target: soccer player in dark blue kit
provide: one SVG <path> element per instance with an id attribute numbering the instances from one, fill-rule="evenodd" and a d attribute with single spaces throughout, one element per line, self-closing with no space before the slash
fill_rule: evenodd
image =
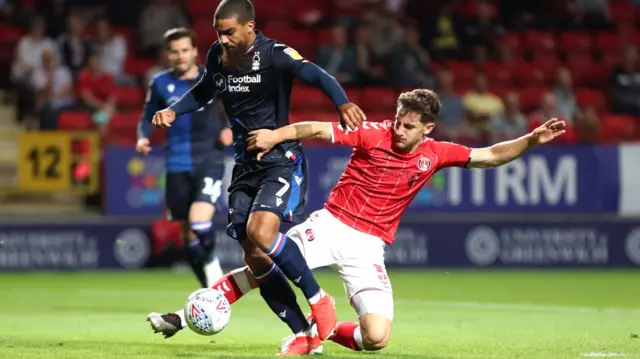
<path id="1" fill-rule="evenodd" d="M 187 259 L 202 287 L 207 287 L 216 281 L 223 274 L 218 261 L 214 254 L 215 240 L 212 222 L 216 202 L 222 193 L 223 159 L 223 149 L 231 144 L 231 133 L 222 117 L 216 102 L 212 101 L 191 113 L 182 115 L 180 119 L 167 133 L 167 142 L 165 148 L 167 174 L 165 200 L 170 219 L 180 221 L 184 240 Z M 198 81 L 205 71 L 204 67 L 197 65 L 197 51 L 194 32 L 185 28 L 177 28 L 165 32 L 164 39 L 172 68 L 155 76 L 149 85 L 144 111 L 138 127 L 137 151 L 145 155 L 150 152 L 149 138 L 152 128 L 152 118 L 157 111 L 163 109 L 179 100 Z"/>
<path id="2" fill-rule="evenodd" d="M 322 290 L 313 276 L 296 244 L 279 231 L 281 221 L 296 223 L 303 219 L 303 210 L 306 187 L 306 162 L 301 146 L 298 142 L 281 143 L 259 160 L 256 153 L 247 152 L 245 142 L 249 132 L 258 129 L 275 129 L 288 125 L 290 95 L 295 77 L 321 89 L 333 102 L 345 124 L 354 130 L 366 118 L 359 107 L 350 102 L 336 79 L 283 43 L 268 38 L 255 29 L 253 4 L 248 0 L 223 0 L 219 5 L 214 16 L 214 27 L 220 39 L 208 51 L 206 73 L 196 86 L 179 101 L 166 109 L 156 113 L 153 122 L 156 127 L 171 128 L 181 121 L 175 117 L 198 109 L 215 97 L 222 99 L 233 133 L 236 163 L 229 192 L 229 235 L 236 238 L 243 248 L 245 260 L 260 288 L 260 293 L 273 311 L 297 334 L 299 339 L 280 349 L 282 354 L 311 354 L 334 331 L 337 321 L 333 298 Z M 286 279 L 290 279 L 301 289 L 309 303 L 317 326 L 316 336 L 297 303 L 295 293 Z M 182 326 L 175 314 L 165 314 L 162 322 L 151 323 L 166 336 L 174 335 Z"/>

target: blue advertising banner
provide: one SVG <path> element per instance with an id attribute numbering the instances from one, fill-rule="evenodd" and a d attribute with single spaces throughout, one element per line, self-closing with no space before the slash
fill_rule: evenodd
<path id="1" fill-rule="evenodd" d="M 0 230 L 0 271 L 59 270 L 123 269 L 136 269 L 146 265 L 151 253 L 151 242 L 148 234 L 149 228 L 144 226 L 108 224 L 45 224 L 19 225 L 3 224 Z"/>
<path id="2" fill-rule="evenodd" d="M 437 172 L 420 192 L 409 207 L 409 212 L 471 213 L 475 212 L 490 213 L 514 212 L 527 213 L 537 212 L 584 213 L 617 212 L 619 200 L 619 167 L 618 148 L 614 146 L 580 147 L 540 147 L 497 169 L 470 169 L 450 168 Z M 349 159 L 350 148 L 306 148 L 310 171 L 309 210 L 317 209 L 328 197 L 329 193 L 342 173 Z"/>
<path id="3" fill-rule="evenodd" d="M 618 147 L 613 146 L 541 147 L 531 151 L 524 156 L 496 169 L 471 169 L 449 168 L 436 173 L 418 194 L 409 208 L 409 212 L 474 213 L 587 213 L 618 212 L 620 200 L 620 164 Z M 161 151 L 153 152 L 147 156 L 139 156 L 133 148 L 110 147 L 105 150 L 105 208 L 108 215 L 161 215 L 164 204 L 164 159 Z M 343 146 L 315 147 L 306 146 L 305 151 L 308 160 L 309 182 L 306 209 L 309 213 L 322 207 L 346 166 L 352 150 Z M 223 193 L 219 205 L 221 211 L 228 209 L 226 192 L 230 181 L 233 157 L 225 158 L 226 172 L 223 184 Z"/>
<path id="4" fill-rule="evenodd" d="M 391 267 L 399 266 L 418 267 L 486 267 L 497 268 L 520 267 L 640 267 L 640 223 L 616 222 L 599 223 L 595 222 L 562 223 L 542 222 L 503 222 L 478 224 L 466 223 L 440 223 L 417 225 L 400 225 L 394 245 L 387 247 L 386 262 Z"/>

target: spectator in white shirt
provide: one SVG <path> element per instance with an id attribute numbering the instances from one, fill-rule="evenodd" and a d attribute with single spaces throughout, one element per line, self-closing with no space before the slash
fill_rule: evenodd
<path id="1" fill-rule="evenodd" d="M 32 84 L 37 93 L 37 108 L 40 113 L 40 130 L 53 130 L 57 129 L 57 115 L 60 110 L 74 105 L 74 98 L 73 81 L 69 69 L 64 66 L 58 65 L 55 57 L 52 51 L 45 51 L 42 55 L 42 62 L 43 66 L 33 70 L 31 78 Z"/>
<path id="2" fill-rule="evenodd" d="M 114 33 L 110 22 L 107 17 L 101 17 L 96 22 L 96 52 L 102 53 L 102 70 L 107 73 L 111 74 L 118 83 L 127 82 L 126 76 L 124 72 L 124 66 L 127 55 L 127 44 L 125 39 L 120 35 Z"/>
<path id="3" fill-rule="evenodd" d="M 17 101 L 16 112 L 16 120 L 21 123 L 30 110 L 34 108 L 34 95 L 30 80 L 33 70 L 42 67 L 42 56 L 45 51 L 49 51 L 53 52 L 55 48 L 53 41 L 45 36 L 46 23 L 42 17 L 35 17 L 31 23 L 30 32 L 21 38 L 18 43 L 11 73 L 12 80 L 16 86 Z"/>

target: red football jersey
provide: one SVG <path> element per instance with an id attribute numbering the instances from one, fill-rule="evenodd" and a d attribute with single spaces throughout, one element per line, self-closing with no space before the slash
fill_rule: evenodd
<path id="1" fill-rule="evenodd" d="M 439 142 L 427 137 L 414 152 L 408 154 L 395 152 L 392 148 L 393 138 L 393 122 L 386 121 L 381 123 L 365 122 L 355 131 L 345 132 L 339 123 L 332 123 L 332 143 L 354 146 L 350 160 L 343 174 L 331 192 L 325 208 L 342 222 L 360 231 L 380 238 L 388 244 L 392 243 L 401 217 L 416 194 L 435 172 L 445 167 L 464 167 L 470 159 L 471 148 L 447 142 Z"/>

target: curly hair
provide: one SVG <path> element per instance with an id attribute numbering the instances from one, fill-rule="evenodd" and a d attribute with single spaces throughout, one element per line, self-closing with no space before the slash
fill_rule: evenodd
<path id="1" fill-rule="evenodd" d="M 406 114 L 408 112 L 415 112 L 421 114 L 421 122 L 426 123 L 435 121 L 439 115 L 441 110 L 441 104 L 437 94 L 433 91 L 426 89 L 416 89 L 409 92 L 405 92 L 400 95 L 397 102 L 397 105 L 400 110 L 402 115 Z"/>

